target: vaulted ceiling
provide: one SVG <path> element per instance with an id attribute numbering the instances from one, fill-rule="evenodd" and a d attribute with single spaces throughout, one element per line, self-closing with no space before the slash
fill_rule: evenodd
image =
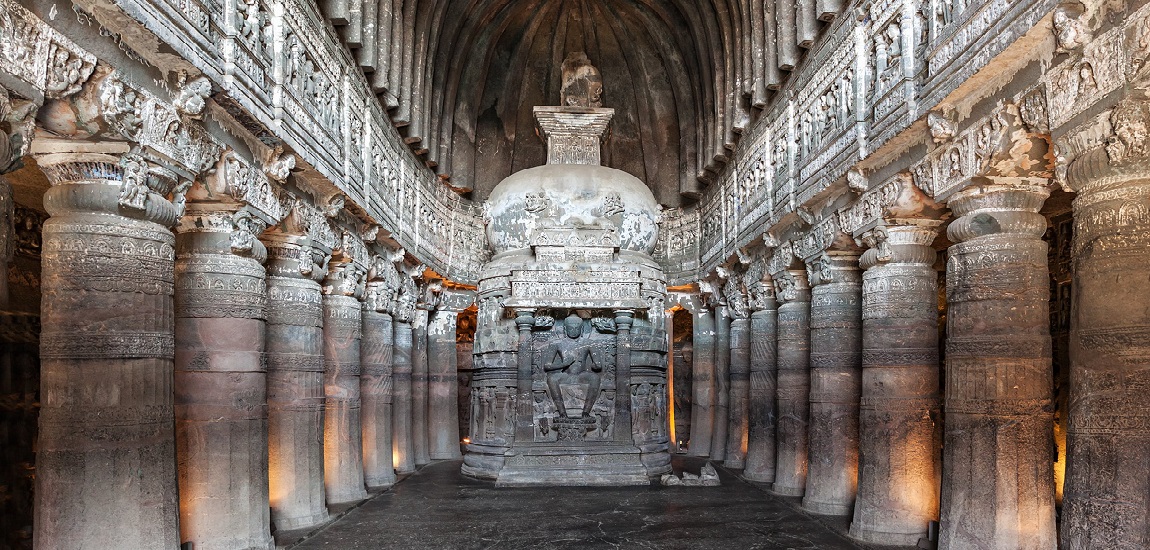
<path id="1" fill-rule="evenodd" d="M 544 143 L 536 136 L 532 106 L 559 104 L 560 65 L 567 53 L 584 51 L 603 74 L 604 106 L 616 109 L 603 163 L 626 171 L 646 182 L 664 205 L 677 206 L 698 194 L 711 176 L 726 162 L 740 131 L 749 123 L 754 107 L 765 104 L 769 88 L 779 85 L 778 55 L 773 44 L 775 5 L 790 6 L 783 18 L 793 20 L 796 8 L 792 1 L 762 0 L 325 0 L 320 6 L 353 52 L 408 141 L 454 187 L 472 190 L 472 198 L 483 199 L 504 176 L 545 162 Z M 800 0 L 815 15 L 815 1 Z"/>

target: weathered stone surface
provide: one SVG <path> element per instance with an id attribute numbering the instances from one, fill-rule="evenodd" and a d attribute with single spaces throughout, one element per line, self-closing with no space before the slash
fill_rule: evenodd
<path id="1" fill-rule="evenodd" d="M 37 548 L 176 548 L 179 542 L 173 396 L 174 316 L 174 236 L 167 228 L 176 222 L 178 211 L 161 196 L 175 186 L 175 178 L 161 173 L 141 180 L 138 172 L 109 155 L 72 155 L 39 160 L 53 185 L 43 197 L 50 217 L 43 227 L 41 369 L 41 403 L 35 491 L 37 513 L 33 538 Z M 128 185 L 144 184 L 145 208 L 121 210 L 120 197 Z"/>
<path id="2" fill-rule="evenodd" d="M 363 317 L 363 337 L 361 343 L 362 370 L 361 379 L 361 397 L 362 401 L 361 418 L 363 434 L 364 476 L 366 486 L 372 489 L 391 486 L 397 480 L 393 460 L 393 383 L 394 329 L 392 318 L 389 314 L 368 309 L 369 302 L 365 302 Z"/>
<path id="3" fill-rule="evenodd" d="M 788 496 L 800 496 L 804 494 L 808 469 L 808 438 L 810 378 L 810 291 L 805 270 L 796 269 L 772 274 L 779 288 L 778 296 L 781 303 L 778 309 L 777 372 L 777 397 L 778 419 L 776 440 L 777 452 L 775 480 L 772 485 L 772 492 Z"/>
<path id="4" fill-rule="evenodd" d="M 730 365 L 732 353 L 731 346 L 731 319 L 727 306 L 721 304 L 715 307 L 715 354 L 714 385 L 715 389 L 714 408 L 714 422 L 712 432 L 711 449 L 709 455 L 712 460 L 723 461 L 726 457 L 727 441 L 728 437 L 731 382 L 730 381 Z"/>
<path id="5" fill-rule="evenodd" d="M 860 370 L 862 339 L 861 315 L 862 285 L 857 252 L 828 251 L 809 262 L 808 272 L 811 283 L 810 358 L 810 390 L 809 463 L 806 491 L 802 505 L 805 510 L 824 515 L 850 515 L 855 501 L 858 472 Z"/>
<path id="6" fill-rule="evenodd" d="M 928 523 L 938 519 L 941 424 L 939 417 L 938 306 L 938 275 L 934 268 L 935 252 L 930 246 L 936 236 L 939 221 L 923 220 L 880 228 L 866 236 L 872 247 L 864 253 L 859 263 L 864 270 L 862 292 L 862 372 L 857 493 L 850 536 L 874 544 L 911 545 L 926 536 Z"/>
<path id="7" fill-rule="evenodd" d="M 751 322 L 749 318 L 741 317 L 732 320 L 730 328 L 730 369 L 729 373 L 730 387 L 729 419 L 726 456 L 723 465 L 728 468 L 744 469 L 748 447 L 750 412 L 749 404 L 750 382 L 750 366 Z"/>
<path id="8" fill-rule="evenodd" d="M 1050 548 L 1056 545 L 1052 454 L 1053 440 L 1051 352 L 1049 332 L 1049 283 L 1046 243 L 1040 239 L 1048 224 L 1038 211 L 1050 191 L 1033 183 L 977 186 L 958 192 L 948 203 L 958 217 L 948 228 L 948 236 L 955 244 L 950 248 L 947 269 L 948 321 L 945 416 L 940 546 L 943 550 L 975 548 Z"/>
<path id="9" fill-rule="evenodd" d="M 235 221 L 241 214 L 248 215 L 236 205 L 197 201 L 190 203 L 178 229 L 176 242 L 175 351 L 174 393 L 180 501 L 180 527 L 182 540 L 194 542 L 199 549 L 220 550 L 236 548 L 270 549 L 274 546 L 270 532 L 268 466 L 267 368 L 264 361 L 267 294 L 264 266 L 267 251 L 259 241 L 250 242 L 246 251 L 235 246 L 246 227 L 238 227 Z"/>
<path id="10" fill-rule="evenodd" d="M 349 254 L 343 262 L 337 262 L 333 257 L 333 267 L 325 281 L 325 293 L 323 298 L 324 322 L 323 328 L 325 368 L 324 372 L 325 400 L 324 460 L 326 498 L 329 505 L 352 503 L 367 498 L 364 482 L 361 412 L 361 363 L 362 305 L 357 297 L 361 291 L 357 266 Z"/>
<path id="11" fill-rule="evenodd" d="M 412 337 L 411 360 L 412 364 L 411 387 L 411 420 L 413 461 L 417 467 L 430 463 L 429 446 L 428 409 L 428 324 L 430 313 L 423 307 L 416 310 L 412 320 Z"/>
<path id="12" fill-rule="evenodd" d="M 459 427 L 457 359 L 457 311 L 440 309 L 434 313 L 428 326 L 427 339 L 429 372 L 428 383 L 428 409 L 429 453 L 431 460 L 454 460 L 461 459 Z"/>
<path id="13" fill-rule="evenodd" d="M 289 531 L 319 525 L 328 518 L 324 488 L 324 371 L 322 290 L 320 284 L 304 272 L 313 272 L 312 247 L 304 236 L 272 231 L 263 238 L 268 251 L 267 271 L 268 303 L 266 334 L 269 470 L 271 518 L 274 531 Z"/>
<path id="14" fill-rule="evenodd" d="M 691 425 L 692 429 L 688 452 L 689 456 L 702 457 L 709 456 L 711 447 L 715 414 L 715 370 L 714 366 L 715 348 L 715 327 L 713 313 L 705 306 L 700 305 L 696 310 L 692 311 L 693 316 L 692 413 Z"/>
<path id="15" fill-rule="evenodd" d="M 393 370 L 394 391 L 393 410 L 394 465 L 398 474 L 415 472 L 411 418 L 412 403 L 411 398 L 411 364 L 412 332 L 410 321 L 397 317 L 393 324 L 394 333 L 393 340 L 394 349 Z"/>
<path id="16" fill-rule="evenodd" d="M 1074 205 L 1074 285 L 1070 355 L 1071 359 L 1067 475 L 1063 499 L 1061 546 L 1068 549 L 1107 548 L 1135 548 L 1146 545 L 1150 531 L 1150 470 L 1146 458 L 1150 432 L 1150 409 L 1144 396 L 1150 376 L 1150 356 L 1144 331 L 1150 324 L 1150 294 L 1144 281 L 1148 262 L 1150 227 L 1150 196 L 1144 150 L 1134 151 L 1125 159 L 1110 157 L 1098 149 L 1071 168 L 1071 183 L 1079 193 Z M 1129 148 L 1145 139 L 1146 103 L 1127 100 L 1111 115 L 1118 139 L 1111 147 L 1118 154 L 1118 145 Z"/>
<path id="17" fill-rule="evenodd" d="M 772 287 L 767 287 L 771 292 L 765 292 L 757 305 L 758 310 L 751 314 L 750 375 L 748 447 L 743 477 L 752 481 L 764 483 L 773 483 L 775 476 L 777 416 L 776 407 L 777 345 L 777 306 Z"/>

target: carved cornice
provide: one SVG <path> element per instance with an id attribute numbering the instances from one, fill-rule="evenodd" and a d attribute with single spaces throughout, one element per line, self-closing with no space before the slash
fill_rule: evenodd
<path id="1" fill-rule="evenodd" d="M 1150 90 L 1136 90 L 1121 101 L 1108 114 L 1110 132 L 1102 141 L 1103 145 L 1082 153 L 1066 169 L 1066 183 L 1077 193 L 1095 192 L 1126 181 L 1150 179 Z"/>
<path id="2" fill-rule="evenodd" d="M 40 20 L 23 7 L 10 0 L 0 0 L 0 44 L 4 44 L 0 52 L 0 70 L 22 80 L 49 99 L 58 99 L 77 93 L 83 84 L 92 74 L 97 62 L 96 56 L 87 52 Z"/>
<path id="3" fill-rule="evenodd" d="M 900 219 L 935 218 L 942 216 L 945 209 L 924 193 L 914 182 L 913 177 L 910 173 L 902 172 L 880 185 L 869 190 L 850 206 L 838 212 L 838 217 L 842 230 L 857 237 L 867 230 L 883 223 L 894 223 Z"/>

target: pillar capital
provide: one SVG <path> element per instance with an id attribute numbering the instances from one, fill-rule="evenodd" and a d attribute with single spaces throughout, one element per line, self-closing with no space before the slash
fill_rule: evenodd
<path id="1" fill-rule="evenodd" d="M 1075 139 L 1080 136 L 1071 136 L 1064 140 L 1068 143 L 1099 143 L 1092 149 L 1079 152 L 1060 175 L 1071 189 L 1082 196 L 1120 188 L 1129 182 L 1150 180 L 1150 98 L 1143 91 L 1122 99 L 1109 114 L 1110 134 L 1100 140 L 1095 136 L 1088 136 L 1092 139 Z M 1071 145 L 1059 153 L 1072 154 Z"/>
<path id="2" fill-rule="evenodd" d="M 367 273 L 366 264 L 370 260 L 370 256 L 365 245 L 358 234 L 344 230 L 339 241 L 333 250 L 331 259 L 328 266 L 328 272 L 323 284 L 323 291 L 325 295 L 335 295 L 353 297 L 359 299 L 363 298 L 365 281 Z"/>
<path id="3" fill-rule="evenodd" d="M 966 242 L 979 237 L 998 234 L 1025 237 L 1040 237 L 1046 232 L 1047 220 L 1038 212 L 1050 194 L 1049 180 L 1020 178 L 998 178 L 994 181 L 967 187 L 951 196 L 948 203 L 957 218 L 948 228 L 947 237 L 957 243 Z"/>
<path id="4" fill-rule="evenodd" d="M 788 269 L 774 275 L 774 279 L 777 291 L 777 297 L 780 303 L 805 302 L 810 301 L 810 286 L 808 282 L 807 271 L 804 269 Z"/>
<path id="5" fill-rule="evenodd" d="M 927 219 L 905 219 L 889 225 L 879 225 L 864 233 L 860 239 L 861 243 L 867 248 L 860 257 L 859 262 L 862 269 L 869 269 L 878 265 L 910 263 L 917 264 L 933 265 L 936 254 L 931 245 L 937 237 L 942 221 Z"/>
<path id="6" fill-rule="evenodd" d="M 847 282 L 858 282 L 860 277 L 858 264 L 861 253 L 857 251 L 840 251 L 830 250 L 815 255 L 806 261 L 808 280 L 812 287 L 820 285 Z"/>

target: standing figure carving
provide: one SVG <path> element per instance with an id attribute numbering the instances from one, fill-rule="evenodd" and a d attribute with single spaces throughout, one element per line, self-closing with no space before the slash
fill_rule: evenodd
<path id="1" fill-rule="evenodd" d="M 543 360 L 543 367 L 550 396 L 561 418 L 569 418 L 562 388 L 571 385 L 586 386 L 580 418 L 588 418 L 600 392 L 604 364 L 594 356 L 590 339 L 583 337 L 583 320 L 577 315 L 571 314 L 564 321 L 564 331 L 566 338 L 561 337 L 550 341 L 544 351 Z"/>

